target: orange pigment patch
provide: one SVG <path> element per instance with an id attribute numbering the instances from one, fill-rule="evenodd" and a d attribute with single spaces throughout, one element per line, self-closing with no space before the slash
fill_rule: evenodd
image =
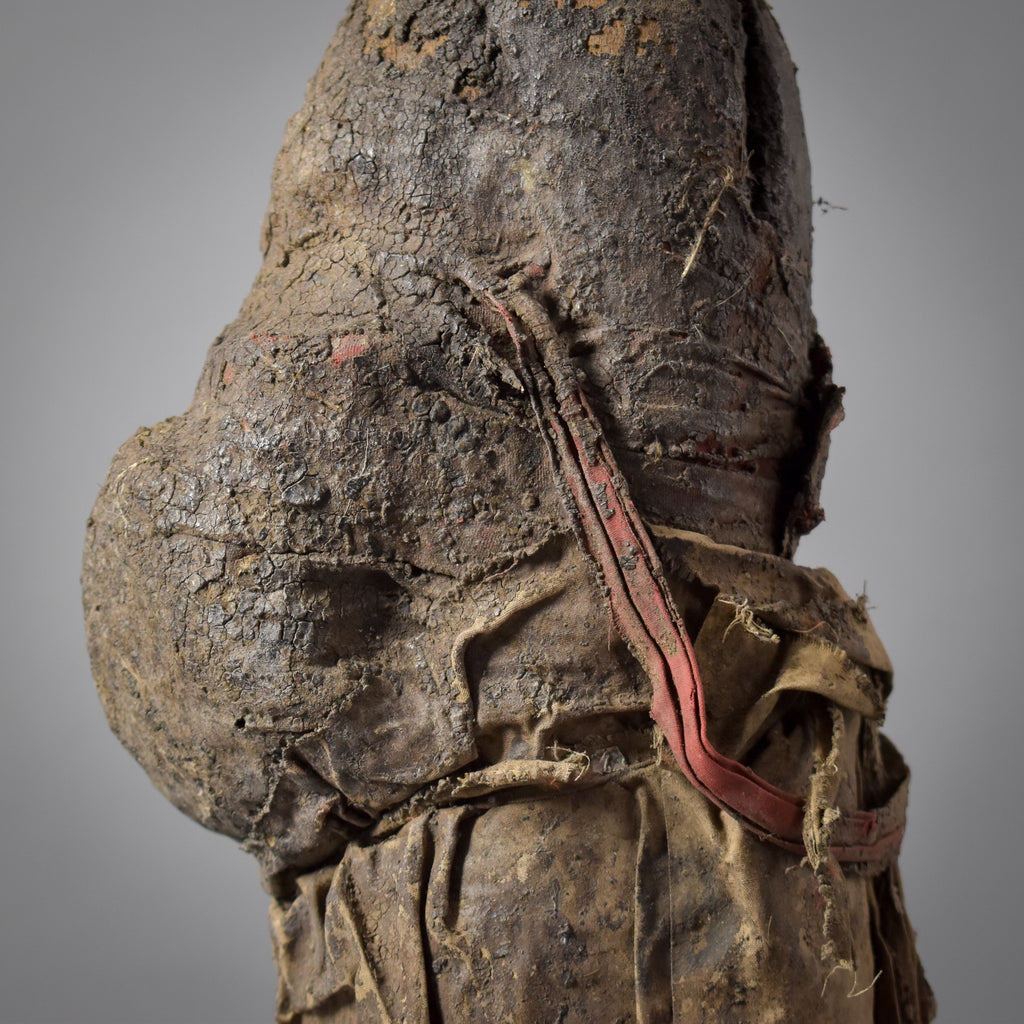
<path id="1" fill-rule="evenodd" d="M 621 55 L 626 41 L 626 30 L 622 20 L 615 20 L 600 31 L 591 35 L 588 39 L 587 44 L 588 49 L 592 54 L 610 56 Z"/>
<path id="2" fill-rule="evenodd" d="M 416 70 L 425 59 L 435 56 L 438 49 L 450 37 L 446 33 L 431 39 L 413 40 L 402 43 L 396 42 L 392 29 L 380 40 L 368 39 L 364 46 L 364 54 L 369 54 L 376 50 L 382 59 L 389 61 L 405 71 Z"/>
<path id="3" fill-rule="evenodd" d="M 674 55 L 678 50 L 675 44 L 664 41 L 660 24 L 653 18 L 644 18 L 628 31 L 622 20 L 614 20 L 600 31 L 589 36 L 587 43 L 589 52 L 603 56 L 622 56 L 627 47 L 635 48 L 635 56 L 642 57 L 651 54 L 654 47 L 660 46 L 667 52 Z M 571 0 L 575 9 L 584 7 L 599 8 L 606 4 L 608 0 Z M 659 72 L 665 71 L 659 62 L 656 67 Z M 562 0 L 557 0 L 560 7 Z"/>
<path id="4" fill-rule="evenodd" d="M 654 19 L 644 19 L 639 24 L 637 28 L 636 42 L 637 46 L 637 54 L 641 56 L 647 53 L 648 45 L 655 45 L 661 42 L 661 29 L 659 24 Z"/>
<path id="5" fill-rule="evenodd" d="M 231 363 L 226 363 L 222 373 L 222 381 L 224 385 L 230 385 L 233 381 L 235 377 L 235 372 Z"/>

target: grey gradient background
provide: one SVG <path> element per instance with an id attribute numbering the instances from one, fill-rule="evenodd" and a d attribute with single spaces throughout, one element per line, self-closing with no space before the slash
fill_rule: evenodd
<path id="1" fill-rule="evenodd" d="M 3 646 L 0 722 L 0 1019 L 6 1024 L 242 1024 L 271 1020 L 275 977 L 255 865 L 228 840 L 200 830 L 166 804 L 108 732 L 91 684 L 79 612 L 78 563 L 86 515 L 115 449 L 134 429 L 185 409 L 209 343 L 235 313 L 258 266 L 258 231 L 281 132 L 343 11 L 343 2 L 240 0 L 4 0 L 0 5 L 0 252 Z M 847 419 L 835 435 L 824 497 L 829 519 L 800 547 L 799 560 L 832 567 L 853 593 L 865 586 L 898 673 L 888 728 L 916 773 L 903 864 L 908 904 L 945 1024 L 1020 1021 L 1021 768 L 1022 500 L 1022 135 L 1021 8 L 1012 0 L 779 0 L 773 5 L 799 67 L 817 194 L 848 209 L 816 214 L 815 308 L 847 393 Z"/>

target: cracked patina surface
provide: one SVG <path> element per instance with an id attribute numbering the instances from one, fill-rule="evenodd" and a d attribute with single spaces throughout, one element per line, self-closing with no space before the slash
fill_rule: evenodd
<path id="1" fill-rule="evenodd" d="M 756 0 L 354 2 L 287 130 L 264 228 L 264 265 L 235 322 L 214 342 L 189 411 L 137 434 L 119 452 L 91 521 L 85 568 L 86 609 L 95 675 L 113 728 L 171 801 L 197 820 L 242 842 L 260 859 L 272 903 L 282 1021 L 927 1020 L 931 1013 L 892 863 L 831 876 L 753 835 L 687 783 L 650 722 L 650 680 L 609 623 L 605 589 L 584 554 L 518 369 L 506 323 L 486 297 L 520 270 L 571 364 L 657 546 L 677 609 L 693 640 L 709 696 L 709 729 L 720 750 L 829 812 L 887 799 L 904 771 L 878 733 L 891 669 L 862 611 L 828 575 L 789 562 L 798 538 L 819 520 L 818 487 L 840 400 L 810 309 L 810 189 L 794 72 L 766 5 Z"/>

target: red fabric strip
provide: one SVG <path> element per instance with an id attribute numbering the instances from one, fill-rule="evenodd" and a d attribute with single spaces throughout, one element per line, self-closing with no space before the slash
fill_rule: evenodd
<path id="1" fill-rule="evenodd" d="M 556 350 L 540 355 L 539 344 L 553 350 L 558 341 L 540 307 L 519 291 L 510 300 L 514 313 L 490 294 L 486 295 L 504 319 L 520 358 L 520 367 L 566 499 L 575 515 L 583 547 L 599 568 L 607 589 L 613 623 L 653 682 L 652 713 L 685 777 L 705 796 L 759 836 L 794 852 L 804 854 L 803 830 L 804 798 L 774 786 L 741 764 L 720 754 L 708 740 L 703 689 L 692 646 L 672 602 L 649 534 L 634 505 L 597 420 L 579 388 L 566 357 Z M 886 861 L 895 855 L 903 835 L 900 793 L 883 809 L 843 814 L 833 830 L 831 851 L 838 860 L 850 862 Z M 530 330 L 521 332 L 517 319 Z"/>

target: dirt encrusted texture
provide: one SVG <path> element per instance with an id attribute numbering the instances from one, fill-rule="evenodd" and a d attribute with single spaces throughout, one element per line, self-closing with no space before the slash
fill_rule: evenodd
<path id="1" fill-rule="evenodd" d="M 285 135 L 263 233 L 265 262 L 237 320 L 214 342 L 189 411 L 138 433 L 120 449 L 90 522 L 84 573 L 86 616 L 95 675 L 112 727 L 166 796 L 197 821 L 239 840 L 259 858 L 272 901 L 280 1022 L 922 1022 L 933 1016 L 892 860 L 838 867 L 828 841 L 837 814 L 887 801 L 905 780 L 902 762 L 879 733 L 891 668 L 862 608 L 828 575 L 790 562 L 798 538 L 819 520 L 818 486 L 841 401 L 810 311 L 810 181 L 793 68 L 762 0 L 354 0 Z M 650 679 L 610 623 L 605 582 L 595 571 L 517 362 L 513 333 L 542 334 L 542 318 L 621 468 L 622 485 L 648 526 L 704 679 L 709 742 L 777 787 L 806 797 L 807 859 L 757 836 L 691 786 L 650 720 Z M 511 278 L 529 293 L 531 316 L 511 317 L 497 298 Z"/>

